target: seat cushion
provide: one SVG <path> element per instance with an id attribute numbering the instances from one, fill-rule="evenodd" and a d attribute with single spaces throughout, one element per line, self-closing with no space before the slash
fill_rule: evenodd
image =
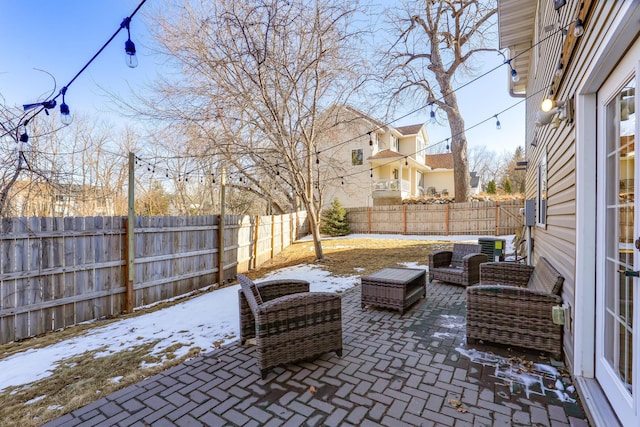
<path id="1" fill-rule="evenodd" d="M 481 253 L 481 245 L 473 244 L 454 244 L 451 262 L 451 267 L 458 268 L 462 268 L 464 263 L 463 262 L 465 256 L 471 254 L 477 253 Z"/>

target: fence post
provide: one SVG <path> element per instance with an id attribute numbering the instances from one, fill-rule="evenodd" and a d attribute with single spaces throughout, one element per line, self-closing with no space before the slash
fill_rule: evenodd
<path id="1" fill-rule="evenodd" d="M 224 282 L 224 261 L 225 241 L 224 236 L 225 208 L 226 174 L 225 168 L 223 168 L 221 178 L 220 201 L 220 211 L 218 229 L 218 285 L 222 286 Z"/>
<path id="2" fill-rule="evenodd" d="M 407 204 L 403 204 L 403 234 L 407 235 Z"/>
<path id="3" fill-rule="evenodd" d="M 290 213 L 289 216 L 289 220 L 290 220 L 289 224 L 290 232 L 290 237 L 288 246 L 290 246 L 293 244 L 294 238 L 293 231 L 294 233 L 294 225 L 293 223 L 294 217 L 293 213 Z"/>
<path id="4" fill-rule="evenodd" d="M 495 214 L 495 234 L 493 235 L 498 236 L 499 234 L 499 201 L 496 201 Z"/>
<path id="5" fill-rule="evenodd" d="M 257 268 L 257 256 L 258 252 L 257 252 L 259 237 L 259 224 L 260 218 L 257 214 L 255 217 L 255 231 L 254 235 L 253 256 L 253 268 Z"/>
<path id="6" fill-rule="evenodd" d="M 447 203 L 445 204 L 446 226 L 446 234 L 448 237 L 449 233 L 449 211 L 450 211 L 449 207 L 449 203 Z"/>
<path id="7" fill-rule="evenodd" d="M 271 215 L 271 237 L 270 235 L 271 241 L 271 247 L 270 258 L 272 258 L 274 257 L 274 253 L 275 235 L 274 237 L 275 231 L 275 224 L 274 215 Z"/>
<path id="8" fill-rule="evenodd" d="M 134 189 L 135 183 L 134 175 L 135 167 L 135 157 L 133 153 L 129 151 L 128 168 L 128 217 L 126 223 L 126 228 L 127 240 L 126 249 L 127 263 L 125 307 L 127 313 L 132 313 L 134 306 L 134 294 L 133 290 L 135 278 L 135 205 Z"/>

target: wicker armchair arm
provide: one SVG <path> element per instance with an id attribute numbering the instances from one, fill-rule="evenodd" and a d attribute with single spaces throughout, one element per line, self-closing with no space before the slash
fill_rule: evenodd
<path id="1" fill-rule="evenodd" d="M 543 292 L 515 286 L 488 285 L 482 284 L 467 287 L 467 298 L 491 298 L 497 302 L 502 299 L 506 300 L 515 298 L 529 302 L 535 302 L 549 304 L 562 304 L 562 299 L 560 296 Z"/>
<path id="2" fill-rule="evenodd" d="M 275 280 L 263 281 L 256 284 L 263 301 L 266 302 L 288 295 L 298 293 L 309 292 L 310 286 L 309 282 L 303 280 L 287 279 L 281 279 L 279 280 Z"/>
<path id="3" fill-rule="evenodd" d="M 483 284 L 510 285 L 508 286 L 522 287 L 526 286 L 535 267 L 522 264 L 506 262 L 489 262 L 480 264 L 480 283 Z"/>
<path id="4" fill-rule="evenodd" d="M 468 254 L 463 257 L 463 262 L 464 270 L 468 270 L 471 268 L 478 268 L 479 265 L 487 262 L 487 257 L 485 254 L 481 254 L 475 253 L 477 254 Z"/>
<path id="5" fill-rule="evenodd" d="M 448 267 L 451 263 L 453 252 L 451 251 L 441 250 L 443 251 L 439 251 L 433 252 L 429 254 L 429 268 Z"/>

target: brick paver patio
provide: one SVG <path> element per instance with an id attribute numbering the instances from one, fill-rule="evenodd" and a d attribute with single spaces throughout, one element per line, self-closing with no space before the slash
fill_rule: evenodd
<path id="1" fill-rule="evenodd" d="M 465 288 L 434 282 L 427 285 L 427 298 L 419 301 L 402 316 L 396 311 L 360 307 L 360 287 L 351 288 L 343 294 L 344 353 L 341 359 L 331 352 L 316 360 L 275 369 L 262 381 L 254 360 L 254 348 L 233 344 L 189 361 L 106 397 L 51 422 L 46 426 L 234 426 L 341 426 L 345 425 L 364 426 L 587 426 L 586 417 L 567 378 L 558 377 L 547 359 L 542 366 L 521 365 L 521 359 L 491 355 L 488 351 L 506 354 L 508 349 L 469 346 L 465 345 Z M 539 361 L 539 354 L 529 353 L 526 360 Z"/>

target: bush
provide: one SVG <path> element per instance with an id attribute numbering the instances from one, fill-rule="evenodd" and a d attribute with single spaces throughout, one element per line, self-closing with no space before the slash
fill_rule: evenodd
<path id="1" fill-rule="evenodd" d="M 331 207 L 323 213 L 320 228 L 321 233 L 333 236 L 341 236 L 348 235 L 350 232 L 347 216 L 347 212 L 338 199 L 334 198 Z"/>
<path id="2" fill-rule="evenodd" d="M 487 185 L 487 190 L 486 190 L 488 194 L 495 194 L 497 193 L 497 189 L 496 184 L 494 180 L 490 180 Z"/>
<path id="3" fill-rule="evenodd" d="M 512 186 L 511 181 L 509 177 L 506 177 L 504 184 L 504 190 L 507 194 L 511 194 L 512 192 Z"/>

